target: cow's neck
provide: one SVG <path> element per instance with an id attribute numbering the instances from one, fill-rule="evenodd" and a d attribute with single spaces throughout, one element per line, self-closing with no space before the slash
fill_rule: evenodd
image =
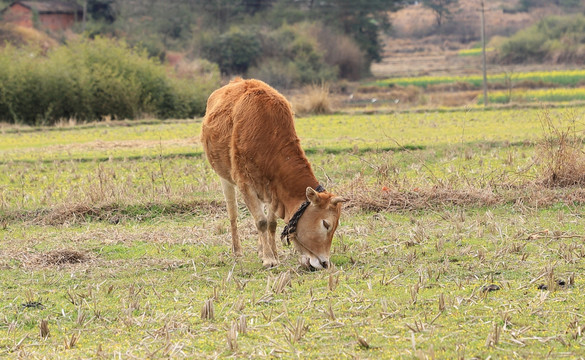
<path id="1" fill-rule="evenodd" d="M 302 196 L 296 196 L 293 198 L 288 199 L 288 201 L 283 201 L 284 207 L 284 214 L 283 218 L 286 224 L 290 219 L 299 209 L 303 203 L 307 200 L 305 191 L 304 190 Z M 304 187 L 305 190 L 308 186 L 315 187 L 315 185 L 308 185 Z"/>
<path id="2" fill-rule="evenodd" d="M 280 184 L 276 189 L 277 192 L 276 197 L 279 203 L 279 216 L 283 218 L 287 224 L 292 216 L 307 199 L 306 196 L 306 187 L 318 188 L 319 183 L 312 171 L 308 162 L 305 158 L 302 164 L 299 166 L 289 168 L 284 171 L 285 175 L 284 175 Z"/>

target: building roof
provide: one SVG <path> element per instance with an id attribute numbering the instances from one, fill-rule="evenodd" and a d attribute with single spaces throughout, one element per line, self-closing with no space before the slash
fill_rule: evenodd
<path id="1" fill-rule="evenodd" d="M 15 1 L 9 7 L 19 4 L 25 7 L 36 11 L 40 14 L 45 14 L 58 13 L 62 14 L 77 13 L 83 13 L 83 7 L 75 3 L 60 1 Z"/>

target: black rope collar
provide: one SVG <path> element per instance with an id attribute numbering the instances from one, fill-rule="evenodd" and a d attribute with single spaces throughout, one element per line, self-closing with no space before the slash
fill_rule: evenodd
<path id="1" fill-rule="evenodd" d="M 287 224 L 284 228 L 281 234 L 281 241 L 286 241 L 286 245 L 290 245 L 290 235 L 296 234 L 297 225 L 299 220 L 303 214 L 310 203 L 309 201 L 304 201 L 301 205 L 297 211 L 293 215 Z M 322 185 L 318 185 L 314 190 L 320 193 L 327 191 Z"/>

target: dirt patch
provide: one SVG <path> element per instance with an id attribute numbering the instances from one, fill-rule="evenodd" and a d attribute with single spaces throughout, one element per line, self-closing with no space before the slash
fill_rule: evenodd
<path id="1" fill-rule="evenodd" d="M 377 189 L 373 189 L 358 178 L 348 188 L 338 191 L 349 199 L 344 207 L 361 211 L 389 211 L 418 210 L 451 206 L 501 206 L 505 204 L 542 207 L 560 203 L 570 205 L 585 204 L 585 189 L 578 187 L 550 188 L 535 182 L 521 185 L 505 185 L 495 188 L 477 188 L 473 187 L 457 189 L 446 186 L 420 187 L 414 187 L 410 189 L 398 189 L 382 186 Z"/>
<path id="2" fill-rule="evenodd" d="M 461 91 L 459 92 L 445 92 L 431 93 L 427 95 L 427 104 L 433 106 L 447 106 L 452 107 L 469 105 L 477 102 L 477 98 L 481 92 L 477 91 Z"/>
<path id="3" fill-rule="evenodd" d="M 114 224 L 130 220 L 141 221 L 149 220 L 158 216 L 171 215 L 185 215 L 203 212 L 204 213 L 217 213 L 225 211 L 225 206 L 223 202 L 211 200 L 203 200 L 199 201 L 160 203 L 134 204 L 136 205 L 110 203 L 106 204 L 96 205 L 85 203 L 67 204 L 63 204 L 50 209 L 45 209 L 34 211 L 16 211 L 5 215 L 5 222 L 16 221 L 37 225 L 46 226 L 55 226 L 69 224 L 75 224 L 86 223 L 92 221 L 98 221 L 107 222 Z"/>
<path id="4" fill-rule="evenodd" d="M 471 83 L 465 82 L 454 82 L 456 83 L 433 84 L 428 85 L 426 89 L 429 92 L 445 92 L 466 91 L 476 90 L 479 88 Z"/>
<path id="5" fill-rule="evenodd" d="M 60 249 L 58 250 L 54 250 L 42 253 L 32 253 L 24 254 L 20 256 L 24 265 L 28 267 L 42 267 L 59 266 L 72 265 L 90 262 L 95 258 L 88 253 L 71 249 Z"/>
<path id="6" fill-rule="evenodd" d="M 422 189 L 416 188 L 406 191 L 381 187 L 378 192 L 366 192 L 358 188 L 354 188 L 348 192 L 344 192 L 344 195 L 350 199 L 346 206 L 352 208 L 368 211 L 385 211 L 416 210 L 442 206 L 487 205 L 493 205 L 499 203 L 499 199 L 491 191 L 478 189 L 458 190 L 442 188 L 434 188 Z"/>
<path id="7" fill-rule="evenodd" d="M 376 86 L 360 86 L 350 97 L 344 96 L 338 98 L 338 101 L 342 101 L 347 106 L 358 106 L 362 105 L 377 106 L 384 103 L 397 104 L 399 103 L 404 104 L 419 104 L 423 93 L 423 89 L 412 85 L 403 87 L 403 86 L 382 87 Z"/>
<path id="8" fill-rule="evenodd" d="M 196 144 L 199 144 L 199 138 L 187 138 L 185 139 L 157 140 L 136 140 L 114 141 L 103 141 L 99 140 L 85 143 L 78 143 L 63 145 L 48 146 L 44 147 L 49 151 L 65 152 L 70 151 L 100 151 L 114 149 L 144 149 L 178 147 L 191 147 Z"/>

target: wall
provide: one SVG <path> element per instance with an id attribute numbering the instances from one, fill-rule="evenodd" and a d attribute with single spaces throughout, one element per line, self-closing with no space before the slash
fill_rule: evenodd
<path id="1" fill-rule="evenodd" d="M 75 14 L 65 14 L 61 13 L 59 14 L 39 14 L 39 24 L 41 28 L 55 31 L 56 30 L 63 30 L 72 27 L 75 22 Z M 34 27 L 33 20 L 33 11 L 19 4 L 15 4 L 8 8 L 4 14 L 3 19 L 8 22 L 14 23 L 20 26 L 32 28 Z"/>
<path id="2" fill-rule="evenodd" d="M 32 14 L 33 15 L 31 10 L 19 4 L 15 4 L 6 10 L 4 14 L 3 19 L 8 22 L 14 23 L 21 26 L 33 28 Z"/>
<path id="3" fill-rule="evenodd" d="M 39 17 L 40 22 L 42 27 L 51 30 L 63 30 L 72 26 L 75 22 L 75 18 L 73 14 L 41 14 Z"/>

